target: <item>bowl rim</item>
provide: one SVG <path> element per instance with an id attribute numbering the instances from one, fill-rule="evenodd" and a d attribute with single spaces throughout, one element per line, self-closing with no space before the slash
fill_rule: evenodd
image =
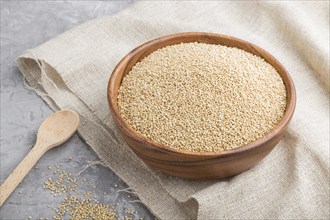
<path id="1" fill-rule="evenodd" d="M 126 135 L 138 142 L 142 142 L 155 150 L 162 150 L 172 154 L 195 157 L 200 156 L 210 158 L 225 156 L 232 156 L 238 153 L 243 153 L 259 147 L 271 140 L 280 133 L 285 131 L 293 115 L 296 104 L 296 93 L 294 84 L 288 72 L 278 60 L 265 50 L 256 45 L 241 39 L 227 35 L 205 32 L 182 32 L 163 36 L 149 41 L 142 44 L 137 47 L 124 56 L 114 68 L 108 82 L 107 93 L 108 104 L 113 117 L 119 123 L 120 127 L 124 130 Z M 191 37 L 209 37 L 222 38 L 229 41 L 235 41 L 241 44 L 245 44 L 249 45 L 250 49 L 260 51 L 274 61 L 278 67 L 277 68 L 272 65 L 278 72 L 282 79 L 286 88 L 287 100 L 287 104 L 284 115 L 277 125 L 269 132 L 251 143 L 241 146 L 216 152 L 196 152 L 185 150 L 176 149 L 154 141 L 142 135 L 136 131 L 124 120 L 119 112 L 116 95 L 115 99 L 110 98 L 114 95 L 113 89 L 116 78 L 121 71 L 125 72 L 127 66 L 133 58 L 141 52 L 157 44 L 178 38 Z M 122 74 L 120 81 L 122 81 L 124 74 Z M 262 58 L 268 62 L 263 56 Z M 281 71 L 278 70 L 280 67 Z"/>

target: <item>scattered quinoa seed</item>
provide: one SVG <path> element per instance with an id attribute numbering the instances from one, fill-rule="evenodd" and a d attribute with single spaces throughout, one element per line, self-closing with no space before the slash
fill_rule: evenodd
<path id="1" fill-rule="evenodd" d="M 56 216 L 54 216 L 54 219 L 63 219 L 63 218 L 68 216 L 69 219 L 81 220 L 86 219 L 101 219 L 114 220 L 116 215 L 115 211 L 111 210 L 108 204 L 102 204 L 96 200 L 92 200 L 88 198 L 83 199 L 75 197 L 66 197 L 61 203 L 58 208 L 56 212 Z"/>
<path id="2" fill-rule="evenodd" d="M 72 177 L 73 176 L 65 171 L 58 171 L 57 173 L 56 171 L 57 177 L 58 178 L 51 179 L 53 178 L 48 178 L 45 182 L 43 188 L 51 190 L 51 192 L 54 196 L 55 197 L 58 195 L 56 194 L 65 193 L 70 190 L 71 191 L 75 191 L 76 189 L 77 183 L 76 179 Z"/>
<path id="3" fill-rule="evenodd" d="M 164 47 L 152 53 L 136 64 L 124 78 L 119 89 L 118 100 L 119 112 L 127 123 L 140 134 L 154 141 L 176 149 L 197 152 L 217 152 L 242 146 L 250 143 L 270 132 L 279 122 L 283 117 L 286 107 L 286 90 L 282 79 L 274 67 L 268 63 L 262 58 L 237 48 L 211 44 L 199 43 L 185 43 Z"/>
<path id="4" fill-rule="evenodd" d="M 65 171 L 57 169 L 55 173 L 50 171 L 51 177 L 47 178 L 43 186 L 44 189 L 50 190 L 51 195 L 55 197 L 61 197 L 61 203 L 54 206 L 47 203 L 47 207 L 55 212 L 55 215 L 50 219 L 59 220 L 65 219 L 76 220 L 82 220 L 89 219 L 102 220 L 104 219 L 109 220 L 113 220 L 118 219 L 117 210 L 116 212 L 115 204 L 109 205 L 111 204 L 105 204 L 95 198 L 100 198 L 96 195 L 105 195 L 109 194 L 100 190 L 86 191 L 76 191 L 78 187 L 82 183 L 86 186 L 95 189 L 96 187 L 95 185 L 91 185 L 90 182 L 85 179 L 77 179 L 72 176 L 75 176 Z M 132 219 L 132 213 L 128 208 L 128 211 L 124 213 L 124 219 Z M 59 166 L 55 165 L 56 168 L 60 168 L 61 164 Z M 30 215 L 27 219 L 33 219 Z M 39 218 L 42 219 L 48 220 L 48 218 Z M 76 195 L 81 195 L 78 197 L 74 196 Z M 20 195 L 23 192 L 19 191 Z M 94 194 L 98 191 L 99 194 Z M 115 203 L 118 205 L 120 203 Z"/>

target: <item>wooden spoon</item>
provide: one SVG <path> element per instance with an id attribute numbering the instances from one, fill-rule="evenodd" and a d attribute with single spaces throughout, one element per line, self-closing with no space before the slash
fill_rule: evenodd
<path id="1" fill-rule="evenodd" d="M 38 131 L 36 144 L 27 155 L 3 183 L 0 188 L 0 206 L 2 206 L 5 201 L 18 185 L 24 178 L 33 167 L 43 154 L 48 151 L 48 150 L 61 144 L 68 140 L 75 132 L 77 130 L 79 123 L 79 115 L 75 111 L 69 110 L 63 110 L 54 113 L 47 118 L 41 125 Z"/>

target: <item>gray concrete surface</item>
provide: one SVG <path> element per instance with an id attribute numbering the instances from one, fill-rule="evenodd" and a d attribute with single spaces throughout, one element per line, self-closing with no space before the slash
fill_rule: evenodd
<path id="1" fill-rule="evenodd" d="M 34 47 L 44 42 L 76 25 L 100 16 L 113 14 L 129 6 L 133 2 L 119 1 L 1 1 L 1 151 L 0 165 L 1 176 L 0 181 L 3 182 L 28 152 L 35 141 L 37 129 L 41 123 L 52 111 L 35 93 L 24 88 L 22 76 L 17 68 L 16 59 L 24 50 Z M 51 219 L 56 212 L 51 207 L 56 207 L 63 199 L 65 195 L 55 197 L 47 190 L 42 187 L 47 178 L 53 178 L 56 164 L 63 164 L 61 169 L 77 175 L 90 161 L 98 161 L 97 155 L 76 135 L 66 143 L 59 147 L 51 150 L 44 155 L 37 164 L 37 168 L 33 169 L 1 208 L 1 219 L 28 219 L 29 215 L 32 219 L 47 218 Z M 124 218 L 128 209 L 139 211 L 133 215 L 133 219 L 154 219 L 152 215 L 142 203 L 130 203 L 129 201 L 138 199 L 126 193 L 115 193 L 128 186 L 110 170 L 100 165 L 95 165 L 90 167 L 77 177 L 79 182 L 77 193 L 70 193 L 79 196 L 78 192 L 91 191 L 99 201 L 115 206 L 120 219 Z M 49 170 L 48 166 L 53 166 Z"/>

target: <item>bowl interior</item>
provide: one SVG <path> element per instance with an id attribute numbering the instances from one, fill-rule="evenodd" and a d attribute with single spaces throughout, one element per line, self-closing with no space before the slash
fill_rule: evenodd
<path id="1" fill-rule="evenodd" d="M 169 153 L 182 154 L 193 156 L 215 156 L 226 155 L 228 156 L 235 153 L 248 150 L 259 146 L 273 138 L 275 135 L 284 131 L 292 117 L 295 108 L 296 98 L 295 89 L 292 80 L 287 72 L 280 62 L 267 52 L 261 48 L 255 45 L 240 39 L 224 35 L 210 33 L 192 32 L 188 32 L 161 37 L 143 44 L 132 51 L 121 60 L 115 68 L 110 78 L 108 88 L 108 95 L 109 105 L 112 111 L 113 115 L 117 122 L 132 138 L 149 143 L 150 145 L 166 151 Z M 263 58 L 275 68 L 282 78 L 286 88 L 287 94 L 287 104 L 284 116 L 278 124 L 267 134 L 263 137 L 249 144 L 224 151 L 216 152 L 193 152 L 175 149 L 155 142 L 139 134 L 126 123 L 119 113 L 117 100 L 118 90 L 121 84 L 123 78 L 131 69 L 135 64 L 151 53 L 163 47 L 170 45 L 193 42 L 224 45 L 230 47 L 236 47 Z"/>

